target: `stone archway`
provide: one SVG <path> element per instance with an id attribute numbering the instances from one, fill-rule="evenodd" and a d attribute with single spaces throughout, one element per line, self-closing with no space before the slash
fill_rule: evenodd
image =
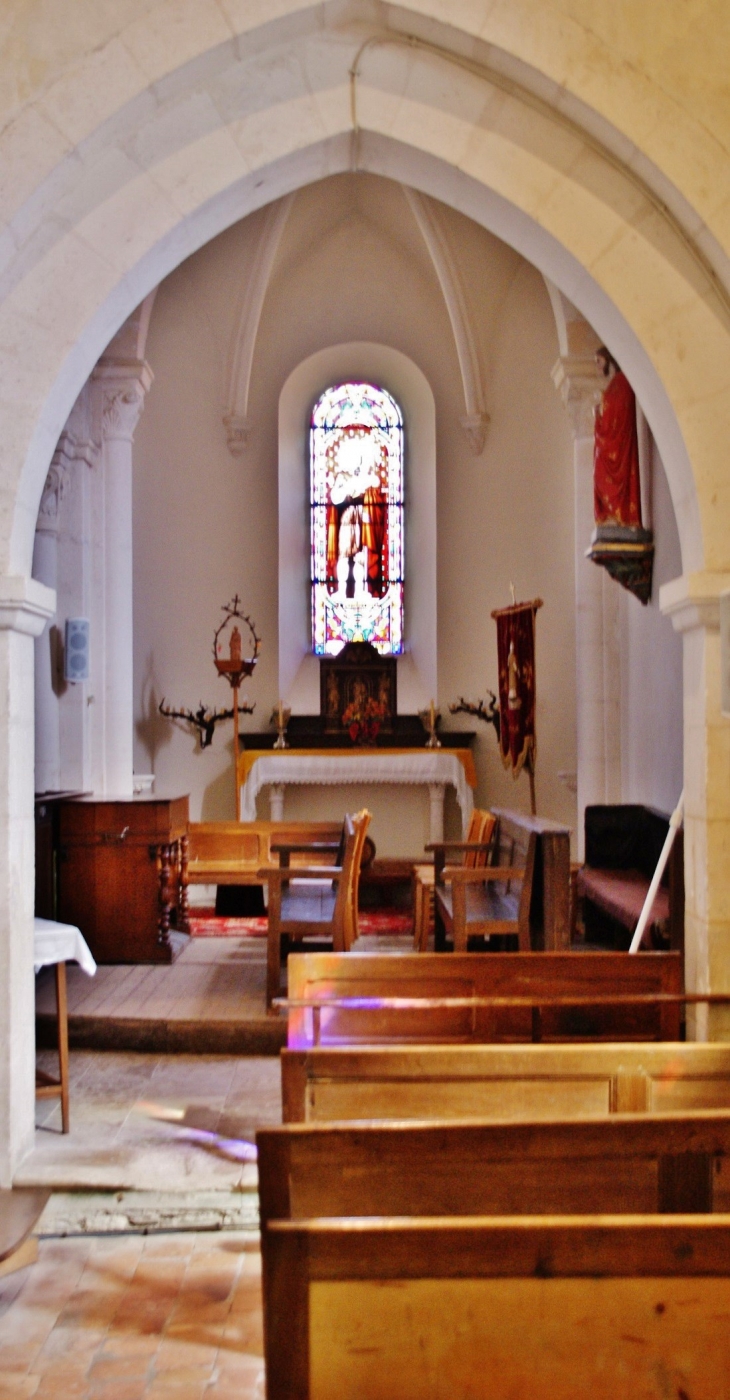
<path id="1" fill-rule="evenodd" d="M 250 7 L 199 3 L 178 23 L 178 7 L 160 0 L 127 24 L 124 15 L 78 44 L 63 0 L 55 10 L 54 68 L 46 62 L 40 87 L 29 68 L 6 89 L 10 108 L 0 145 L 6 161 L 8 214 L 0 277 L 0 570 L 0 1044 L 0 1181 L 6 1182 L 30 1141 L 32 1126 L 32 984 L 30 974 L 32 635 L 52 603 L 29 578 L 34 527 L 48 464 L 71 405 L 107 342 L 153 286 L 189 253 L 246 213 L 324 174 L 355 167 L 394 177 L 467 213 L 523 253 L 555 282 L 612 346 L 635 384 L 665 461 L 681 535 L 684 575 L 666 601 L 688 633 L 685 694 L 688 801 L 688 934 L 696 956 L 688 971 L 698 986 L 725 987 L 727 920 L 721 859 L 730 811 L 718 775 L 727 743 L 719 712 L 718 595 L 727 578 L 730 483 L 716 468 L 724 459 L 730 403 L 727 269 L 706 172 L 720 168 L 721 146 L 694 112 L 673 69 L 631 65 L 639 38 L 627 31 L 625 54 L 616 35 L 575 23 L 560 0 L 537 21 L 538 0 L 493 7 L 487 20 L 464 0 L 453 0 L 444 25 L 426 0 L 387 9 L 363 3 L 347 9 L 279 0 L 275 18 L 258 25 Z M 693 159 L 672 158 L 670 134 L 680 119 Z M 642 102 L 649 91 L 660 115 L 653 129 L 642 127 Z M 615 82 L 611 96 L 591 73 L 591 63 Z"/>

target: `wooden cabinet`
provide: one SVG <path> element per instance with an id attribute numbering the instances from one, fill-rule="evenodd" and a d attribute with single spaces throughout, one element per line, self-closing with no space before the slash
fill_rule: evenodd
<path id="1" fill-rule="evenodd" d="M 61 803 L 59 823 L 58 918 L 79 927 L 99 963 L 170 963 L 179 949 L 180 940 L 168 933 L 170 910 L 178 904 L 170 884 L 176 881 L 176 865 L 188 822 L 188 796 L 165 798 L 145 794 L 129 799 L 84 798 Z"/>

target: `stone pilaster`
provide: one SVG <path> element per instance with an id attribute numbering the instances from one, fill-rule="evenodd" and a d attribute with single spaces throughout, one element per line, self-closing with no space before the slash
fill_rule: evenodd
<path id="1" fill-rule="evenodd" d="M 33 945 L 34 837 L 33 814 L 33 644 L 55 612 L 56 602 L 53 591 L 33 579 L 21 577 L 0 578 L 0 1187 L 9 1187 L 19 1163 L 33 1144 L 35 1068 Z"/>
<path id="2" fill-rule="evenodd" d="M 585 806 L 621 800 L 620 694 L 620 664 L 617 590 L 610 588 L 610 580 L 585 557 L 594 525 L 593 492 L 593 452 L 594 412 L 604 384 L 592 355 L 565 355 L 558 360 L 551 374 L 570 419 L 574 443 L 576 654 L 577 785 L 579 857 L 583 856 Z"/>
<path id="3" fill-rule="evenodd" d="M 132 451 L 134 434 L 152 378 L 151 370 L 145 361 L 104 358 L 99 363 L 91 379 L 100 397 L 102 446 L 101 450 L 103 499 L 97 502 L 96 518 L 98 591 L 94 631 L 97 650 L 94 723 L 96 732 L 94 790 L 110 795 L 129 796 L 133 790 L 133 582 L 132 559 Z"/>
<path id="4" fill-rule="evenodd" d="M 730 796 L 730 719 L 721 713 L 720 594 L 730 587 L 730 574 L 697 573 L 680 577 L 660 589 L 660 606 L 683 638 L 684 695 L 685 973 L 689 991 L 730 993 Z M 730 1039 L 730 1008 L 714 1007 L 688 1016 L 688 1030 L 697 1039 Z"/>

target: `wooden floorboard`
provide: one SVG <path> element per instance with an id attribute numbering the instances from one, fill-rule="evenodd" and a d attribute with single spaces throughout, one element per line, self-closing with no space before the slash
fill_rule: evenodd
<path id="1" fill-rule="evenodd" d="M 203 1050 L 219 1053 L 276 1053 L 285 1038 L 285 1023 L 266 1015 L 265 994 L 266 970 L 266 943 L 264 939 L 215 938 L 191 940 L 173 965 L 101 965 L 92 979 L 72 964 L 68 969 L 69 1034 L 72 1045 L 103 1048 Z M 52 1043 L 55 1020 L 55 992 L 53 980 L 40 974 L 37 997 L 39 1044 Z"/>

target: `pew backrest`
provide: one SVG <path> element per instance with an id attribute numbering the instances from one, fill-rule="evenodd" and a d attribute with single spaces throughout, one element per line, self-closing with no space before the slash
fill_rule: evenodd
<path id="1" fill-rule="evenodd" d="M 304 1219 L 325 1216 L 379 1216 L 694 1213 L 726 1211 L 730 1205 L 730 1114 L 616 1116 L 600 1119 L 507 1123 L 369 1123 L 296 1126 L 262 1129 L 257 1132 L 259 1191 L 262 1230 L 274 1219 Z"/>
<path id="2" fill-rule="evenodd" d="M 268 1400 L 343 1400 L 387 1396 L 389 1400 L 431 1400 L 435 1396 L 486 1396 L 498 1400 L 519 1396 L 550 1396 L 550 1400 L 614 1400 L 618 1396 L 719 1397 L 726 1394 L 730 1355 L 730 1223 L 719 1217 L 592 1217 L 501 1219 L 339 1219 L 272 1223 L 265 1235 L 264 1324 Z"/>
<path id="3" fill-rule="evenodd" d="M 292 843 L 339 842 L 343 823 L 321 822 L 258 822 L 229 822 L 189 823 L 187 830 L 188 842 L 187 883 L 222 884 L 260 884 L 260 868 L 279 862 L 271 851 L 271 842 Z M 291 865 L 312 863 L 311 854 L 292 854 Z M 318 864 L 334 863 L 335 852 L 318 857 Z"/>
<path id="4" fill-rule="evenodd" d="M 535 1020 L 529 1006 L 507 1008 L 443 1007 L 389 1008 L 378 1005 L 381 998 L 566 997 L 681 994 L 681 957 L 676 953 L 540 953 L 379 954 L 369 953 L 330 954 L 326 953 L 293 954 L 288 961 L 289 1001 L 307 1003 L 288 1007 L 288 1044 L 294 1048 L 320 1044 L 532 1040 Z M 680 1006 L 666 1003 L 649 1006 L 579 1007 L 541 1011 L 541 1038 L 679 1039 Z M 357 1008 L 321 1006 L 314 1017 L 310 1005 L 340 998 L 360 999 Z"/>
<path id="5" fill-rule="evenodd" d="M 670 1043 L 649 1044 L 505 1045 L 320 1048 L 281 1051 L 283 1121 L 287 1122 L 318 1122 L 372 1119 L 455 1119 L 474 1118 L 529 1119 L 631 1112 L 668 1113 L 730 1108 L 730 1044 Z"/>

